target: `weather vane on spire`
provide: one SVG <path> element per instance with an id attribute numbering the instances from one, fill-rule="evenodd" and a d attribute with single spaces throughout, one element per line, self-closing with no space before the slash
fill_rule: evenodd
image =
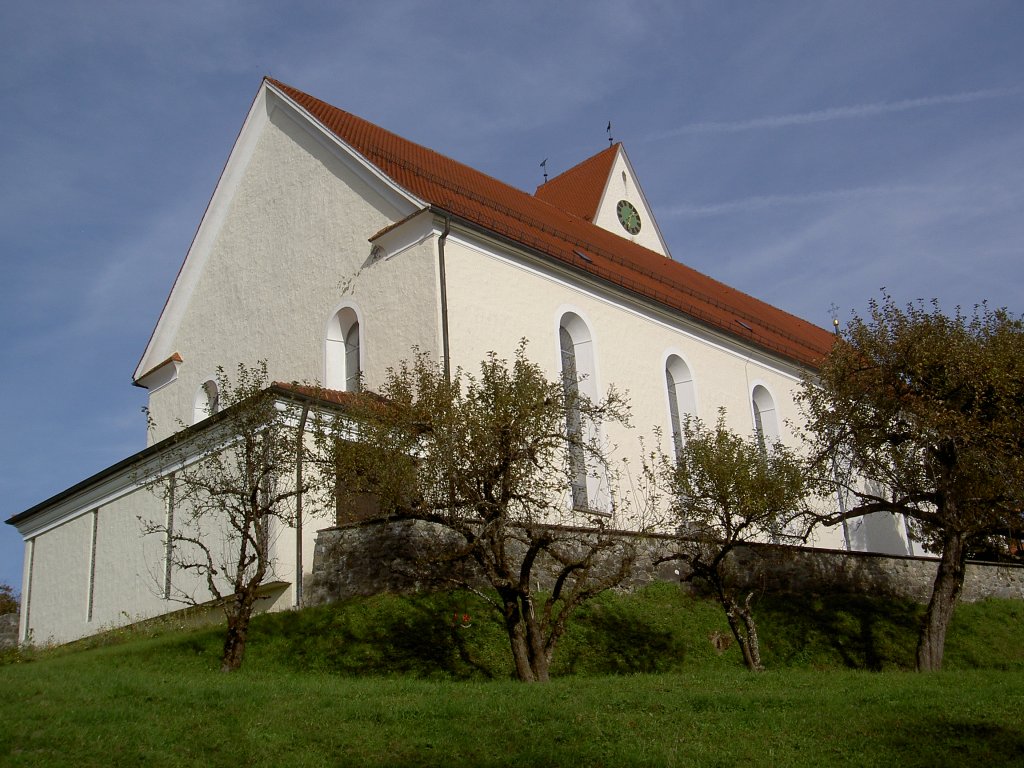
<path id="1" fill-rule="evenodd" d="M 834 331 L 837 336 L 839 335 L 839 328 L 840 322 L 838 318 L 839 307 L 833 302 L 829 306 L 828 310 L 832 320 Z"/>
<path id="2" fill-rule="evenodd" d="M 613 144 L 612 129 L 612 124 L 610 119 L 607 124 L 606 133 L 607 131 L 609 144 L 610 146 Z"/>
<path id="3" fill-rule="evenodd" d="M 548 174 L 546 169 L 548 158 L 546 158 L 540 163 L 540 167 L 545 170 L 543 170 L 544 183 L 546 183 L 548 179 Z"/>

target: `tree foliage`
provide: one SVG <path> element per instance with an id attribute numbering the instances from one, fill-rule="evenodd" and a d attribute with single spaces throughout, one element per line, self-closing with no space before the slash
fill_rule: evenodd
<path id="1" fill-rule="evenodd" d="M 0 583 L 0 615 L 15 613 L 19 612 L 19 598 L 12 587 L 5 583 Z"/>
<path id="2" fill-rule="evenodd" d="M 242 665 L 249 623 L 262 586 L 274 575 L 274 540 L 282 528 L 296 524 L 296 506 L 313 485 L 298 470 L 308 451 L 303 434 L 307 413 L 296 405 L 281 407 L 280 395 L 270 391 L 265 361 L 252 368 L 239 364 L 233 380 L 219 367 L 216 375 L 221 411 L 208 422 L 183 432 L 179 443 L 177 469 L 154 482 L 153 489 L 164 498 L 171 512 L 166 521 L 143 523 L 144 533 L 160 535 L 169 547 L 170 561 L 165 589 L 167 597 L 188 604 L 199 604 L 212 598 L 222 604 L 227 620 L 221 671 L 234 671 Z M 197 578 L 180 578 L 183 573 Z"/>
<path id="3" fill-rule="evenodd" d="M 680 532 L 676 551 L 670 559 L 679 559 L 688 567 L 688 579 L 707 583 L 725 610 L 731 630 L 740 647 L 747 667 L 756 671 L 762 669 L 757 628 L 751 609 L 754 592 L 742 589 L 729 557 L 737 548 L 755 541 L 794 544 L 805 542 L 808 526 L 807 500 L 814 490 L 806 462 L 780 442 L 765 442 L 760 435 L 742 436 L 727 428 L 723 408 L 713 429 L 691 416 L 684 421 L 676 459 L 658 454 L 661 484 L 669 493 L 669 508 Z"/>
<path id="4" fill-rule="evenodd" d="M 946 630 L 962 588 L 968 552 L 998 537 L 1019 536 L 1024 498 L 1024 325 L 1006 311 L 979 306 L 968 316 L 958 309 L 951 317 L 943 313 L 936 302 L 899 307 L 887 294 L 880 302 L 871 302 L 868 318 L 853 317 L 815 377 L 806 380 L 800 396 L 810 438 L 824 467 L 837 468 L 834 481 L 855 500 L 844 515 L 830 517 L 829 521 L 882 510 L 905 515 L 916 538 L 941 557 L 918 644 L 917 663 L 919 670 L 940 669 Z"/>
<path id="5" fill-rule="evenodd" d="M 526 359 L 523 343 L 511 363 L 490 353 L 476 376 L 458 369 L 450 382 L 437 364 L 421 353 L 391 371 L 378 394 L 361 393 L 351 400 L 352 432 L 333 442 L 340 495 L 355 499 L 374 496 L 384 517 L 422 521 L 432 527 L 452 582 L 478 590 L 503 617 L 518 677 L 525 681 L 547 681 L 551 659 L 574 610 L 589 598 L 621 582 L 628 574 L 637 550 L 630 540 L 608 534 L 617 526 L 644 529 L 636 505 L 617 496 L 617 474 L 601 427 L 610 423 L 627 424 L 628 414 L 624 399 L 612 390 L 598 403 L 572 393 L 573 389 L 547 379 L 540 368 Z M 569 490 L 580 455 L 599 497 L 593 508 L 572 510 Z M 567 418 L 567 408 L 577 409 L 584 428 L 575 428 Z M 479 590 L 482 582 L 494 590 Z"/>

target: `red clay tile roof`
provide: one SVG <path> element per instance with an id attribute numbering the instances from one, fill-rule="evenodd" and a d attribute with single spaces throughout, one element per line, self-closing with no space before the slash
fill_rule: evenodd
<path id="1" fill-rule="evenodd" d="M 815 366 L 830 348 L 834 337 L 830 332 L 729 287 L 686 266 L 611 233 L 570 212 L 513 187 L 273 79 L 267 80 L 401 187 L 430 204 L 518 244 L 660 304 L 796 362 Z"/>
<path id="2" fill-rule="evenodd" d="M 535 196 L 558 208 L 590 221 L 596 215 L 619 145 L 615 144 L 542 184 L 535 192 Z"/>
<path id="3" fill-rule="evenodd" d="M 276 381 L 272 383 L 272 388 L 289 392 L 293 392 L 314 400 L 340 405 L 347 405 L 356 396 L 353 392 L 343 391 L 308 385 Z"/>
<path id="4" fill-rule="evenodd" d="M 366 390 L 358 392 L 343 391 L 314 386 L 295 383 L 274 382 L 267 391 L 296 395 L 312 402 L 314 406 L 326 404 L 336 406 L 343 412 L 362 408 L 364 413 L 367 408 L 379 411 L 387 407 L 389 402 L 382 396 L 374 392 Z"/>

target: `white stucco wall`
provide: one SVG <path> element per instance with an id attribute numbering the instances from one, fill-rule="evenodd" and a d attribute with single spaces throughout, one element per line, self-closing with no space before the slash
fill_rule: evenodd
<path id="1" fill-rule="evenodd" d="M 179 429 L 179 421 L 191 423 L 196 391 L 221 365 L 230 373 L 237 363 L 266 359 L 273 380 L 323 382 L 327 321 L 343 302 L 356 306 L 362 316 L 362 368 L 370 386 L 378 383 L 393 360 L 407 356 L 413 345 L 432 351 L 437 349 L 436 259 L 430 244 L 414 246 L 388 259 L 372 261 L 370 236 L 407 215 L 338 157 L 340 150 L 327 144 L 271 98 L 269 119 L 245 139 L 254 145 L 229 199 L 213 201 L 224 208 L 215 233 L 199 239 L 186 265 L 191 281 L 181 280 L 167 315 L 181 315 L 160 329 L 153 357 L 176 352 L 183 358 L 176 381 L 150 394 L 150 413 L 157 427 L 150 435 L 151 444 Z"/>
<path id="2" fill-rule="evenodd" d="M 165 507 L 162 500 L 145 490 L 139 489 L 99 508 L 97 518 L 96 556 L 92 632 L 104 627 L 120 625 L 177 609 L 178 605 L 169 606 L 162 596 L 164 569 L 164 545 L 160 536 L 143 536 L 140 518 L 160 524 L 164 523 Z"/>
<path id="3" fill-rule="evenodd" d="M 179 609 L 183 604 L 163 599 L 164 563 L 164 544 L 161 536 L 143 536 L 141 518 L 164 523 L 165 505 L 158 497 L 126 480 L 121 493 L 104 505 L 69 507 L 67 521 L 32 536 L 31 570 L 28 574 L 28 637 L 35 643 L 60 643 Z M 179 575 L 178 579 L 188 579 L 198 597 L 205 600 L 206 594 L 193 575 Z M 95 551 L 92 545 L 95 516 Z M 92 591 L 90 607 L 90 577 Z"/>
<path id="4" fill-rule="evenodd" d="M 168 505 L 159 488 L 139 484 L 140 478 L 166 477 L 183 462 L 190 463 L 198 454 L 183 453 L 180 443 L 149 453 L 62 498 L 18 526 L 26 539 L 25 599 L 20 637 L 36 643 L 60 643 L 212 600 L 204 575 L 172 566 L 169 591 L 166 583 L 167 548 L 163 533 L 144 534 L 144 525 L 150 522 L 162 527 L 168 523 Z M 301 571 L 296 567 L 296 533 L 290 521 L 274 521 L 271 534 L 272 570 L 263 583 L 278 583 L 257 606 L 257 611 L 283 609 L 295 606 L 298 573 L 311 574 L 316 530 L 333 523 L 333 515 L 320 514 L 319 499 L 312 492 L 304 498 L 303 563 Z M 226 546 L 230 529 L 226 521 L 208 515 L 194 525 L 179 491 L 171 525 L 175 533 L 195 534 L 211 548 L 223 573 L 228 574 L 236 546 Z M 223 593 L 230 592 L 223 577 L 219 579 Z M 315 479 L 315 468 L 309 467 L 306 478 Z M 202 439 L 192 447 L 209 444 Z"/>
<path id="5" fill-rule="evenodd" d="M 32 537 L 31 569 L 25 568 L 28 602 L 21 637 L 38 644 L 61 643 L 181 609 L 187 605 L 186 596 L 199 605 L 211 598 L 203 579 L 191 572 L 171 569 L 171 599 L 164 599 L 165 569 L 165 543 L 161 535 L 143 535 L 139 516 L 164 523 L 166 510 L 165 502 L 141 487 L 95 510 L 91 509 Z M 272 544 L 274 556 L 272 572 L 266 581 L 288 582 L 288 586 L 259 604 L 258 610 L 277 610 L 291 607 L 295 601 L 295 529 L 277 524 Z M 316 529 L 325 525 L 311 514 L 304 530 L 304 574 L 311 574 Z M 213 521 L 204 527 L 205 540 L 218 552 L 218 525 Z M 94 565 L 90 566 L 94 511 L 97 523 Z M 90 617 L 90 574 L 92 574 L 92 608 Z M 184 509 L 177 509 L 176 514 L 183 518 Z"/>
<path id="6" fill-rule="evenodd" d="M 89 633 L 86 624 L 91 532 L 91 517 L 81 516 L 34 538 L 30 579 L 30 602 L 27 608 L 28 620 L 28 637 L 35 643 L 61 642 Z"/>
<path id="7" fill-rule="evenodd" d="M 561 314 L 573 310 L 587 321 L 594 338 L 597 388 L 603 392 L 610 384 L 629 392 L 636 426 L 643 432 L 656 425 L 668 427 L 668 406 L 664 368 L 667 354 L 678 354 L 687 362 L 694 377 L 699 418 L 714 423 L 720 405 L 728 409 L 728 423 L 740 433 L 754 430 L 749 392 L 759 382 L 775 394 L 783 440 L 792 445 L 793 438 L 784 421 L 797 415 L 791 396 L 800 381 L 798 367 L 744 350 L 740 346 L 683 320 L 641 311 L 637 303 L 598 294 L 575 280 L 482 251 L 461 240 L 451 240 L 448 249 L 448 290 L 452 356 L 455 363 L 474 369 L 490 350 L 510 358 L 522 336 L 529 340 L 528 355 L 556 377 L 560 366 L 557 332 Z"/>
<path id="8" fill-rule="evenodd" d="M 665 379 L 665 362 L 668 354 L 678 354 L 688 364 L 695 383 L 697 416 L 709 424 L 716 422 L 719 407 L 727 408 L 727 424 L 738 433 L 751 434 L 754 429 L 750 395 L 755 385 L 765 386 L 774 397 L 780 438 L 792 447 L 798 443 L 786 421 L 799 417 L 793 396 L 799 385 L 801 371 L 796 365 L 756 352 L 687 320 L 644 308 L 638 301 L 595 290 L 578 279 L 507 256 L 466 237 L 450 237 L 447 245 L 450 343 L 453 364 L 473 371 L 491 350 L 511 360 L 520 338 L 528 339 L 527 355 L 543 367 L 551 378 L 558 378 L 561 364 L 558 336 L 559 319 L 566 312 L 575 312 L 586 321 L 592 334 L 597 392 L 602 393 L 612 385 L 629 396 L 634 429 L 627 431 L 613 425 L 605 430 L 610 441 L 620 447 L 618 458 L 628 457 L 634 467 L 639 466 L 639 435 L 651 440 L 655 425 L 663 429 L 662 449 L 671 454 L 671 430 Z M 820 546 L 843 548 L 842 527 L 818 531 L 815 543 Z"/>
<path id="9" fill-rule="evenodd" d="M 267 581 L 287 582 L 288 587 L 274 602 L 263 607 L 268 610 L 278 610 L 290 608 L 298 604 L 298 594 L 297 585 L 310 577 L 313 569 L 313 557 L 317 534 L 322 529 L 336 524 L 334 503 L 326 503 L 314 493 L 308 493 L 303 500 L 301 569 L 297 567 L 297 528 L 280 520 L 274 520 L 271 535 L 272 569 Z M 312 469 L 307 467 L 306 472 L 307 481 L 311 478 Z"/>

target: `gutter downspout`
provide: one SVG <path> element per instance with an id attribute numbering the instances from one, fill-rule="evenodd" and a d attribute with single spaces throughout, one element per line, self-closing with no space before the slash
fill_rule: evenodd
<path id="1" fill-rule="evenodd" d="M 310 406 L 307 401 L 303 406 L 299 423 L 296 453 L 296 503 L 295 516 L 296 548 L 295 552 L 296 562 L 294 604 L 296 608 L 303 608 L 303 515 L 304 471 L 305 431 Z"/>
<path id="2" fill-rule="evenodd" d="M 446 213 L 444 228 L 439 238 L 438 243 L 439 270 L 442 335 L 442 346 L 443 366 L 446 382 L 451 383 L 448 312 L 446 277 L 445 244 L 451 228 L 451 216 Z"/>

